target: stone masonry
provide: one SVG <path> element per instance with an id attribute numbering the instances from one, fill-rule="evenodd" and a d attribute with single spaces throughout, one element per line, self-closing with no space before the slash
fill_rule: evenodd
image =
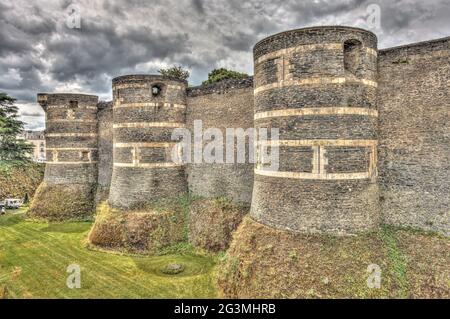
<path id="1" fill-rule="evenodd" d="M 97 112 L 98 97 L 93 95 L 73 94 L 38 94 L 38 101 L 46 113 L 46 129 L 45 133 L 47 158 L 44 180 L 35 197 L 31 210 L 32 217 L 59 219 L 57 214 L 72 218 L 81 218 L 92 215 L 93 204 L 98 177 L 98 146 L 97 142 L 98 122 Z M 64 207 L 75 207 L 76 212 L 65 211 Z"/>
<path id="2" fill-rule="evenodd" d="M 377 75 L 377 39 L 372 33 L 356 29 L 333 27 L 297 30 L 276 35 L 259 42 L 255 47 L 255 128 L 279 128 L 279 141 L 268 145 L 273 148 L 279 148 L 280 166 L 277 171 L 268 170 L 260 158 L 256 166 L 251 216 L 259 222 L 278 228 L 299 232 L 353 233 L 373 229 L 379 222 L 379 197 L 377 183 L 377 127 L 378 113 L 376 103 Z M 259 145 L 259 155 L 264 153 L 264 145 Z"/>
<path id="3" fill-rule="evenodd" d="M 176 128 L 181 128 L 185 126 L 186 108 L 186 89 L 187 85 L 184 81 L 165 79 L 161 76 L 143 75 L 123 76 L 113 80 L 114 108 L 113 130 L 114 160 L 109 202 L 115 208 L 130 209 L 142 206 L 149 202 L 178 197 L 187 191 L 187 185 L 183 167 L 172 160 L 172 149 L 176 142 L 171 140 L 172 131 Z"/>
<path id="4" fill-rule="evenodd" d="M 450 145 L 449 119 L 450 38 L 442 39 L 378 51 L 376 35 L 354 27 L 307 27 L 270 36 L 254 46 L 254 76 L 243 80 L 228 80 L 205 86 L 187 88 L 186 82 L 154 75 L 129 75 L 113 79 L 113 103 L 97 104 L 96 97 L 80 95 L 38 95 L 38 100 L 47 112 L 47 143 L 49 148 L 45 182 L 97 184 L 97 201 L 108 199 L 110 206 L 125 211 L 151 202 L 179 196 L 188 192 L 204 198 L 226 197 L 237 203 L 251 205 L 251 218 L 265 225 L 295 233 L 355 234 L 376 228 L 381 223 L 414 227 L 449 235 Z M 171 134 L 174 128 L 184 127 L 192 130 L 195 120 L 203 120 L 203 130 L 213 127 L 223 131 L 227 128 L 280 128 L 280 141 L 257 145 L 259 155 L 266 148 L 279 148 L 280 166 L 277 171 L 269 171 L 259 156 L 255 167 L 248 161 L 239 164 L 209 163 L 180 165 L 173 163 Z"/>

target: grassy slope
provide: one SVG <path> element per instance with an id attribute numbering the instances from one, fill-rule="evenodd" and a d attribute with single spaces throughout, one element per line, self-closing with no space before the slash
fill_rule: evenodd
<path id="1" fill-rule="evenodd" d="M 440 236 L 412 230 L 383 226 L 379 231 L 365 234 L 355 237 L 338 238 L 329 236 L 307 235 L 295 235 L 273 229 L 252 221 L 245 217 L 243 222 L 234 235 L 234 240 L 223 261 L 219 275 L 219 283 L 220 295 L 224 297 L 261 298 L 271 297 L 276 298 L 450 298 L 450 240 Z M 370 264 L 379 265 L 381 272 L 381 289 L 369 289 L 367 285 L 368 274 L 367 269 Z"/>
<path id="2" fill-rule="evenodd" d="M 92 223 L 86 222 L 56 224 L 38 223 L 25 221 L 23 213 L 12 215 L 0 216 L 0 297 L 6 293 L 6 297 L 15 298 L 203 298 L 216 296 L 215 277 L 215 258 L 208 256 L 196 256 L 190 253 L 152 257 L 132 257 L 108 254 L 85 249 L 84 242 Z M 74 263 L 81 265 L 81 289 L 70 290 L 66 285 L 67 266 Z M 186 268 L 184 273 L 174 276 L 168 276 L 161 273 L 160 269 L 170 263 L 183 263 Z"/>
<path id="3" fill-rule="evenodd" d="M 265 238 L 266 227 L 260 227 L 255 236 L 239 230 L 235 238 L 240 238 L 241 256 L 249 262 L 244 268 L 230 272 L 229 266 L 235 269 L 228 258 L 228 267 L 220 268 L 223 289 L 223 276 L 230 276 L 242 296 L 255 297 L 348 297 L 365 298 L 369 297 L 422 298 L 450 298 L 450 241 L 442 237 L 415 231 L 384 227 L 376 234 L 368 235 L 366 240 L 347 238 L 342 242 L 331 237 L 296 239 L 290 248 L 290 235 L 278 234 L 284 238 Z M 0 216 L 0 299 L 6 293 L 6 297 L 15 298 L 200 298 L 217 296 L 215 257 L 194 255 L 191 248 L 183 244 L 171 251 L 171 255 L 152 257 L 132 257 L 109 254 L 85 249 L 85 240 L 92 223 L 88 222 L 50 224 L 25 221 L 23 212 L 14 215 Z M 367 290 L 365 281 L 367 277 L 365 267 L 372 262 L 379 263 L 383 270 L 382 290 Z M 73 263 L 80 264 L 82 271 L 82 289 L 69 290 L 66 286 L 67 266 Z M 186 267 L 185 273 L 172 277 L 162 274 L 160 270 L 168 263 L 183 263 Z M 268 263 L 269 274 L 281 269 L 285 279 L 276 276 L 265 277 L 260 267 Z M 262 259 L 252 254 L 258 255 L 265 249 L 271 249 L 273 258 Z M 251 293 L 247 290 L 255 285 L 260 287 Z M 260 247 L 255 250 L 249 247 L 258 243 Z M 307 246 L 298 246 L 304 241 L 308 242 Z"/>

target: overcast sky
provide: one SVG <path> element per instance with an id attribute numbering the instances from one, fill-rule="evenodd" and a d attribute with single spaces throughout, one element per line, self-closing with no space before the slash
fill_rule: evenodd
<path id="1" fill-rule="evenodd" d="M 43 111 L 35 102 L 37 92 L 75 92 L 96 94 L 105 100 L 111 99 L 111 79 L 118 75 L 138 73 L 154 73 L 160 68 L 177 64 L 189 69 L 191 73 L 190 84 L 197 85 L 206 78 L 209 71 L 219 66 L 253 74 L 252 47 L 259 40 L 269 35 L 286 30 L 308 26 L 336 24 L 369 28 L 379 36 L 379 47 L 383 48 L 443 37 L 450 35 L 450 0 L 421 0 L 379 1 L 349 0 L 344 1 L 328 0 L 256 0 L 252 1 L 230 0 L 75 0 L 34 1 L 30 0 L 0 0 L 0 90 L 18 99 L 22 117 L 29 129 L 42 129 L 44 125 Z M 378 4 L 381 11 L 380 29 L 369 23 L 367 9 L 370 4 Z M 70 28 L 76 21 L 68 19 L 70 5 L 78 7 L 81 20 L 81 28 Z"/>

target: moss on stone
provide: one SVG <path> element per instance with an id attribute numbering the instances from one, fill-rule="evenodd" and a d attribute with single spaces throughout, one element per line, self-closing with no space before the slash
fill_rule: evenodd
<path id="1" fill-rule="evenodd" d="M 233 204 L 227 198 L 219 198 L 215 199 L 205 199 L 197 200 L 192 204 L 189 219 L 189 241 L 195 246 L 209 251 L 216 252 L 226 250 L 229 246 L 231 240 L 232 234 L 241 222 L 244 215 L 248 213 L 249 208 L 237 206 Z"/>
<path id="2" fill-rule="evenodd" d="M 179 243 L 185 239 L 185 213 L 182 206 L 174 205 L 170 205 L 165 208 L 161 207 L 153 208 L 149 207 L 127 212 L 123 212 L 112 208 L 105 202 L 98 206 L 94 224 L 89 234 L 88 239 L 89 243 L 94 247 L 126 253 L 139 254 L 156 254 L 166 248 Z"/>
<path id="3" fill-rule="evenodd" d="M 230 248 L 223 262 L 218 282 L 221 296 L 228 298 L 361 298 L 370 298 L 386 296 L 389 290 L 389 282 L 383 282 L 382 289 L 368 289 L 367 284 L 367 267 L 372 264 L 378 264 L 383 270 L 386 266 L 381 247 L 381 242 L 374 233 L 358 237 L 335 237 L 319 235 L 295 235 L 287 232 L 276 230 L 258 223 L 249 218 L 245 218 L 236 233 Z"/>
<path id="4" fill-rule="evenodd" d="M 51 185 L 44 182 L 38 188 L 28 213 L 28 217 L 34 219 L 41 219 L 51 221 L 84 220 L 92 218 L 94 210 L 94 201 L 95 187 L 90 185 L 70 184 Z"/>
<path id="5" fill-rule="evenodd" d="M 235 233 L 230 248 L 221 263 L 218 284 L 220 297 L 229 298 L 450 298 L 448 282 L 449 274 L 448 265 L 450 247 L 448 238 L 419 234 L 409 231 L 384 227 L 380 230 L 354 236 L 339 237 L 323 235 L 301 235 L 273 229 L 246 217 Z M 368 271 L 376 264 L 381 271 L 381 288 L 369 288 L 368 281 L 373 273 Z"/>

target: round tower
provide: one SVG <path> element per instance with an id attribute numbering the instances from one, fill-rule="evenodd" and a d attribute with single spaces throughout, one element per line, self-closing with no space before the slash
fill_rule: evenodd
<path id="1" fill-rule="evenodd" d="M 97 163 L 98 159 L 97 138 L 97 109 L 98 97 L 93 95 L 75 94 L 43 94 L 38 94 L 38 102 L 46 112 L 46 128 L 45 132 L 46 144 L 46 163 L 44 179 L 35 196 L 30 212 L 32 216 L 53 219 L 60 219 L 83 218 L 93 214 L 93 208 L 95 189 L 97 181 Z"/>
<path id="2" fill-rule="evenodd" d="M 113 135 L 113 143 L 114 160 L 109 202 L 112 207 L 123 209 L 137 208 L 150 202 L 177 197 L 187 192 L 187 185 L 183 167 L 175 162 L 172 158 L 172 152 L 175 142 L 170 139 L 174 129 L 185 127 L 187 82 L 156 75 L 127 75 L 113 79 L 113 110 L 114 114 Z"/>
<path id="3" fill-rule="evenodd" d="M 376 103 L 377 81 L 377 37 L 372 33 L 361 29 L 346 27 L 317 27 L 289 31 L 271 36 L 257 43 L 254 48 L 255 82 L 255 128 L 279 128 L 279 139 L 258 143 L 258 154 L 279 150 L 279 167 L 274 170 L 259 154 L 255 170 L 255 177 L 251 216 L 254 220 L 272 227 L 300 233 L 313 233 L 350 234 L 372 229 L 378 224 L 379 214 L 377 180 L 377 123 L 378 113 Z"/>

